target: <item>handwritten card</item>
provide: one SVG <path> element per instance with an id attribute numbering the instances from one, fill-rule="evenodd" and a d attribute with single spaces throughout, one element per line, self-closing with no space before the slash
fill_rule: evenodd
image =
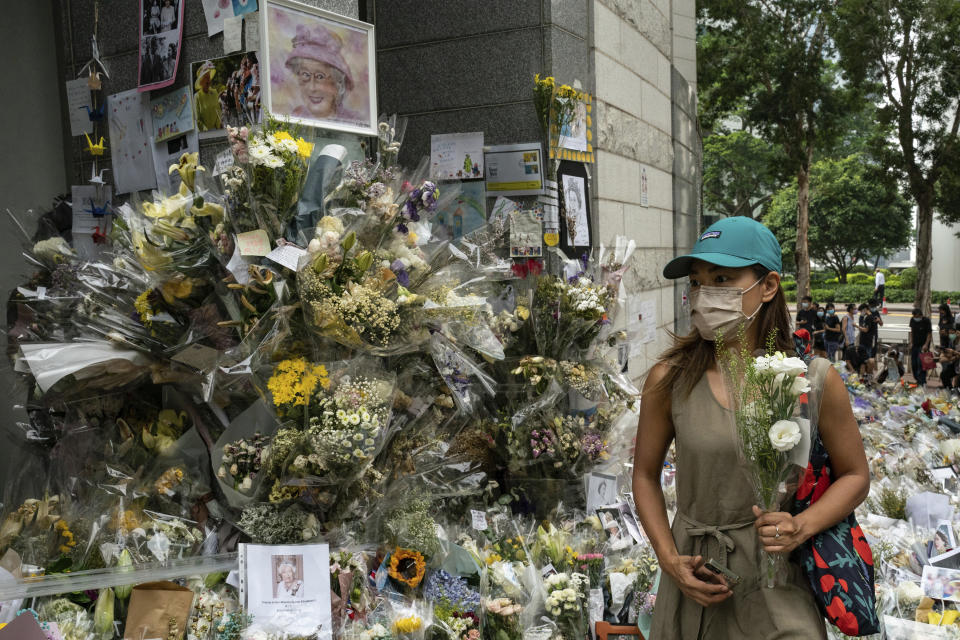
<path id="1" fill-rule="evenodd" d="M 87 78 L 80 78 L 66 82 L 66 90 L 71 129 L 71 136 L 78 136 L 93 133 L 93 124 L 90 119 L 88 109 L 92 111 L 92 97 Z"/>
<path id="2" fill-rule="evenodd" d="M 282 244 L 269 253 L 266 257 L 274 262 L 294 271 L 298 269 L 299 259 L 306 254 L 306 250 L 291 244 Z"/>
<path id="3" fill-rule="evenodd" d="M 193 116 L 190 93 L 190 87 L 184 87 L 151 101 L 151 111 L 153 127 L 153 136 L 158 143 L 164 141 L 194 129 Z"/>
<path id="4" fill-rule="evenodd" d="M 266 256 L 271 253 L 270 240 L 265 230 L 258 229 L 253 231 L 242 233 L 237 236 L 237 245 L 242 256 Z"/>
<path id="5" fill-rule="evenodd" d="M 431 177 L 436 180 L 465 179 L 474 179 L 483 178 L 484 174 L 483 147 L 484 136 L 483 132 L 440 134 L 431 135 Z"/>
<path id="6" fill-rule="evenodd" d="M 243 16 L 233 16 L 225 19 L 223 23 L 224 29 L 224 37 L 223 42 L 225 55 L 242 50 Z"/>
<path id="7" fill-rule="evenodd" d="M 107 107 L 111 155 L 114 180 L 116 185 L 116 193 L 121 194 L 157 188 L 150 143 L 152 120 L 148 93 L 139 93 L 137 88 L 108 96 Z"/>
<path id="8" fill-rule="evenodd" d="M 213 175 L 216 176 L 221 174 L 235 164 L 234 155 L 230 149 L 227 149 L 217 154 L 213 171 Z"/>
<path id="9" fill-rule="evenodd" d="M 245 39 L 245 51 L 260 51 L 260 39 L 259 16 L 256 12 L 253 14 L 248 14 L 244 17 Z"/>
<path id="10" fill-rule="evenodd" d="M 524 210 L 510 214 L 510 254 L 511 258 L 532 257 L 542 257 L 542 223 L 538 220 L 534 211 L 530 210 Z"/>

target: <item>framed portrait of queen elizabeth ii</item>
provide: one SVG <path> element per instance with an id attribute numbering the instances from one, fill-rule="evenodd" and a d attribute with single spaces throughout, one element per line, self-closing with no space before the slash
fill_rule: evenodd
<path id="1" fill-rule="evenodd" d="M 291 0 L 260 0 L 261 46 L 260 57 L 266 69 L 261 81 L 264 106 L 271 115 L 304 125 L 365 135 L 376 135 L 377 121 L 374 26 Z"/>

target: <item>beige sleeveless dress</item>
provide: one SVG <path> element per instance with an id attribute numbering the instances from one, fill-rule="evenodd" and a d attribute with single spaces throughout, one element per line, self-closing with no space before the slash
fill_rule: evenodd
<path id="1" fill-rule="evenodd" d="M 676 473 L 678 512 L 671 527 L 680 555 L 701 555 L 706 560 L 713 558 L 741 577 L 742 581 L 733 591 L 733 596 L 720 604 L 705 608 L 683 595 L 670 576 L 662 575 L 653 616 L 650 640 L 808 640 L 826 637 L 825 626 L 800 566 L 788 561 L 788 576 L 784 585 L 769 589 L 762 586 L 758 560 L 760 547 L 751 507 L 755 502 L 749 481 L 738 459 L 732 412 L 718 404 L 705 375 L 686 399 L 677 392 L 673 393 L 672 412 L 676 443 Z"/>

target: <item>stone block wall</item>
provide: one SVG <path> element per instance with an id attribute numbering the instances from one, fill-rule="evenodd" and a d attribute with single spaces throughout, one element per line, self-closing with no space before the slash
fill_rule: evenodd
<path id="1" fill-rule="evenodd" d="M 628 372 L 635 378 L 645 373 L 669 343 L 668 331 L 685 328 L 684 309 L 676 304 L 677 286 L 661 276 L 663 266 L 681 249 L 688 246 L 687 237 L 696 227 L 678 229 L 676 225 L 691 221 L 687 218 L 678 219 L 677 206 L 696 201 L 694 181 L 677 181 L 675 170 L 693 158 L 675 139 L 678 130 L 692 130 L 693 126 L 684 127 L 692 104 L 678 105 L 675 99 L 681 77 L 674 65 L 674 17 L 678 0 L 592 0 L 594 30 L 590 51 L 595 69 L 597 146 L 595 201 L 600 242 L 609 242 L 619 234 L 635 240 L 638 247 L 632 268 L 624 280 L 636 298 L 656 303 L 658 329 L 655 341 L 631 349 Z M 647 202 L 642 204 L 641 177 L 646 174 Z"/>
<path id="2" fill-rule="evenodd" d="M 378 99 L 380 113 L 397 113 L 408 118 L 406 138 L 400 159 L 402 164 L 415 164 L 430 152 L 430 134 L 483 131 L 488 145 L 536 141 L 542 138 L 531 101 L 534 74 L 554 75 L 560 83 L 579 84 L 584 90 L 592 90 L 587 41 L 589 30 L 588 0 L 491 0 L 480 5 L 442 0 L 393 1 L 389 0 L 367 0 L 367 19 L 377 24 Z"/>

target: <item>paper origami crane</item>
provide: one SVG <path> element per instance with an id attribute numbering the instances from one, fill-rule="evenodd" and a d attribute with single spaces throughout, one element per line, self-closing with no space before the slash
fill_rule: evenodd
<path id="1" fill-rule="evenodd" d="M 105 149 L 105 142 L 103 136 L 100 137 L 99 143 L 94 144 L 92 140 L 90 139 L 89 134 L 85 134 L 87 142 L 87 150 L 91 155 L 96 156 L 103 156 Z"/>

